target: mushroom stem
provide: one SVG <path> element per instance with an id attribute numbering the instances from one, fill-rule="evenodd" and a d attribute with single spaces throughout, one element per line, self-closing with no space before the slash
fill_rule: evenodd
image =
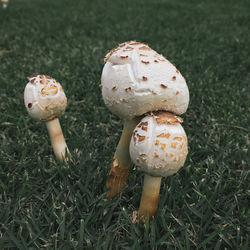
<path id="1" fill-rule="evenodd" d="M 71 155 L 68 148 L 63 135 L 59 120 L 60 119 L 56 118 L 52 120 L 46 122 L 46 124 L 50 137 L 52 146 L 55 154 L 57 158 L 58 159 L 62 161 L 62 160 L 66 159 L 66 150 L 68 155 L 68 156 L 71 160 Z"/>
<path id="2" fill-rule="evenodd" d="M 134 129 L 140 120 L 139 118 L 135 118 L 131 120 L 125 120 L 124 126 L 120 140 L 116 149 L 110 169 L 108 175 L 108 177 L 106 185 L 109 189 L 107 192 L 107 199 L 111 199 L 116 196 L 116 194 L 120 192 L 122 188 L 126 185 L 129 174 L 131 160 L 129 152 L 129 146 L 132 134 Z"/>
<path id="3" fill-rule="evenodd" d="M 156 177 L 146 174 L 145 174 L 144 178 L 144 182 L 142 194 L 140 203 L 139 212 L 139 218 L 141 223 L 145 225 L 147 216 L 148 215 L 150 221 L 155 214 L 157 210 L 158 206 L 159 193 L 160 191 L 161 181 L 162 177 Z"/>

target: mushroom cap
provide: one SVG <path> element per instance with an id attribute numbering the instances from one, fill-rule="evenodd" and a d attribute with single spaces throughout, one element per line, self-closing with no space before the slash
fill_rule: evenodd
<path id="1" fill-rule="evenodd" d="M 28 76 L 29 81 L 26 86 L 24 92 L 24 100 L 25 106 L 30 116 L 37 120 L 42 121 L 47 121 L 52 120 L 58 117 L 65 111 L 67 104 L 67 99 L 64 92 L 62 87 L 59 82 L 47 75 L 35 74 L 29 77 Z"/>
<path id="2" fill-rule="evenodd" d="M 106 62 L 103 69 L 101 78 L 102 94 L 106 106 L 115 114 L 124 119 L 132 119 L 137 116 L 144 114 L 150 111 L 161 110 L 169 111 L 178 114 L 184 113 L 187 109 L 189 102 L 189 92 L 186 82 L 184 78 L 174 65 L 170 63 L 167 59 L 153 50 L 148 45 L 134 41 L 121 43 L 118 48 L 114 49 L 107 54 L 104 60 Z"/>
<path id="3" fill-rule="evenodd" d="M 130 145 L 130 154 L 132 162 L 136 165 L 139 170 L 153 176 L 164 177 L 175 174 L 184 164 L 188 151 L 187 137 L 183 128 L 179 122 L 183 122 L 181 118 L 167 112 L 154 112 L 143 118 L 134 130 Z"/>

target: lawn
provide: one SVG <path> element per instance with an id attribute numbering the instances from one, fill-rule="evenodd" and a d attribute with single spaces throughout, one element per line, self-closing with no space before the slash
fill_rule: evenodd
<path id="1" fill-rule="evenodd" d="M 0 118 L 0 249 L 209 249 L 250 249 L 249 173 L 249 139 L 250 47 L 250 2 L 246 0 L 233 1 L 229 0 L 175 0 L 84 0 L 10 0 L 8 8 L 0 11 Z M 143 180 L 143 174 L 131 169 L 128 186 L 114 199 L 107 202 L 105 186 L 108 169 L 122 130 L 123 122 L 105 107 L 99 86 L 105 53 L 119 43 L 130 40 L 145 42 L 175 64 L 187 81 L 190 93 L 190 105 L 183 117 L 183 126 L 188 136 L 189 152 L 185 165 L 176 175 L 166 178 L 162 181 L 158 211 L 150 227 L 131 223 L 131 215 L 139 206 Z M 50 143 L 45 124 L 35 121 L 27 115 L 23 102 L 23 93 L 29 74 L 42 73 L 52 76 L 62 84 L 68 99 L 68 106 L 60 121 L 69 148 L 73 156 L 73 162 L 63 163 L 56 161 Z"/>

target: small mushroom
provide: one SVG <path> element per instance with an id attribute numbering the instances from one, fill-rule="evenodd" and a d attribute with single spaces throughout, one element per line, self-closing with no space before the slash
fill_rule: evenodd
<path id="1" fill-rule="evenodd" d="M 8 0 L 1 0 L 3 9 L 6 9 L 8 5 Z"/>
<path id="2" fill-rule="evenodd" d="M 107 198 L 111 199 L 126 185 L 129 174 L 130 165 L 131 161 L 129 153 L 129 144 L 134 128 L 139 122 L 141 116 L 149 112 L 159 110 L 169 111 L 177 114 L 181 114 L 185 112 L 188 106 L 189 100 L 189 92 L 185 80 L 180 73 L 174 82 L 172 78 L 176 71 L 175 66 L 162 56 L 157 53 L 146 44 L 134 41 L 129 41 L 121 44 L 116 48 L 110 51 L 105 57 L 105 64 L 102 73 L 101 79 L 103 100 L 112 113 L 117 115 L 124 120 L 124 126 L 122 134 L 114 155 L 114 160 L 108 174 L 107 186 L 109 189 L 107 193 Z M 123 100 L 124 98 L 126 102 L 119 102 L 116 100 Z M 114 91 L 113 85 L 117 87 L 117 91 Z M 123 57 L 125 56 L 124 51 L 126 51 L 126 61 Z M 142 55 L 147 58 L 142 60 Z M 181 92 L 176 96 L 176 91 Z"/>
<path id="3" fill-rule="evenodd" d="M 60 160 L 66 159 L 66 153 L 71 158 L 69 151 L 64 138 L 58 117 L 64 112 L 67 104 L 67 99 L 63 90 L 62 86 L 54 79 L 46 75 L 35 74 L 29 77 L 28 76 L 29 81 L 26 86 L 24 92 L 24 100 L 25 106 L 30 116 L 36 120 L 40 121 L 45 122 L 50 136 L 52 146 L 56 157 Z"/>
<path id="4" fill-rule="evenodd" d="M 157 210 L 158 205 L 158 201 L 162 177 L 166 177 L 175 174 L 184 164 L 188 151 L 186 134 L 180 123 L 179 124 L 180 119 L 172 114 L 167 112 L 152 112 L 151 114 L 143 118 L 141 122 L 148 122 L 148 131 L 142 130 L 140 126 L 136 126 L 137 133 L 144 135 L 146 139 L 142 141 L 132 139 L 130 143 L 130 154 L 132 162 L 135 164 L 137 169 L 145 173 L 144 182 L 139 211 L 139 218 L 141 223 L 144 224 L 148 215 L 150 221 L 153 218 Z M 148 161 L 143 161 L 140 157 L 140 155 L 145 155 Z M 159 143 L 155 143 L 156 138 Z M 173 147 L 173 142 L 177 146 Z M 167 136 L 161 136 L 163 135 L 169 135 Z"/>

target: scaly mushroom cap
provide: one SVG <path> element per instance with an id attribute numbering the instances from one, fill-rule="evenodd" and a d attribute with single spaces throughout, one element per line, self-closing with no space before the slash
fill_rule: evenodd
<path id="1" fill-rule="evenodd" d="M 150 111 L 161 110 L 170 111 L 177 114 L 181 114 L 185 112 L 189 103 L 189 92 L 186 82 L 184 78 L 174 65 L 170 63 L 167 59 L 150 48 L 148 45 L 134 41 L 131 41 L 120 44 L 119 47 L 109 52 L 104 59 L 106 63 L 103 69 L 101 80 L 102 94 L 106 106 L 114 113 L 120 117 L 126 119 L 132 119 L 136 116 L 139 116 Z"/>
<path id="2" fill-rule="evenodd" d="M 48 121 L 58 117 L 64 112 L 67 104 L 67 99 L 63 90 L 62 86 L 54 79 L 49 76 L 45 75 L 34 74 L 28 78 L 29 80 L 25 88 L 24 94 L 24 98 L 25 106 L 30 116 L 37 120 L 44 121 Z"/>
<path id="3" fill-rule="evenodd" d="M 134 130 L 130 145 L 130 155 L 133 162 L 138 168 L 140 170 L 152 176 L 164 177 L 175 174 L 184 164 L 188 152 L 187 137 L 184 130 L 179 122 L 183 122 L 181 118 L 167 112 L 154 112 L 143 118 Z"/>

